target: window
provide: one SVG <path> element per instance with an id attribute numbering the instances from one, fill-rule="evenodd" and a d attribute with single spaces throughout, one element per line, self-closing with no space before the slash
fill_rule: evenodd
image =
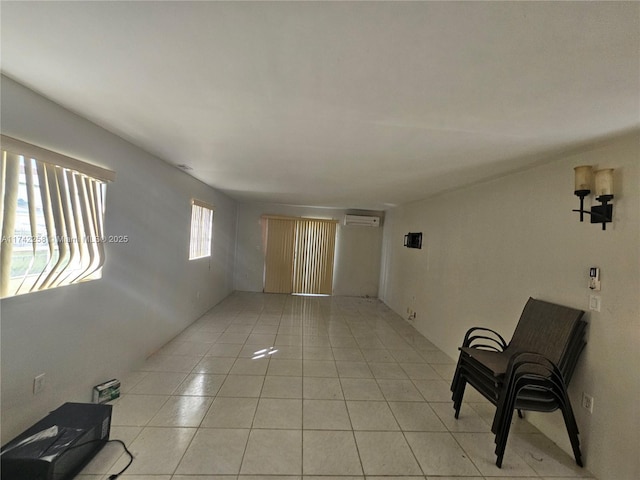
<path id="1" fill-rule="evenodd" d="M 192 206 L 190 243 L 189 260 L 192 260 L 211 256 L 211 246 L 213 219 L 214 207 L 198 200 L 192 199 Z"/>
<path id="2" fill-rule="evenodd" d="M 105 260 L 104 243 L 104 222 L 106 183 L 116 178 L 113 172 L 2 135 L 2 168 L 0 180 L 0 225 L 2 236 L 0 256 L 1 294 L 3 298 L 76 283 L 101 277 L 101 270 Z"/>

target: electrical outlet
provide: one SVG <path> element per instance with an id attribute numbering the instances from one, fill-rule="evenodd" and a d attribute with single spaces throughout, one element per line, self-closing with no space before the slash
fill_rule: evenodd
<path id="1" fill-rule="evenodd" d="M 583 392 L 582 401 L 582 406 L 591 413 L 593 413 L 594 400 L 593 397 Z"/>
<path id="2" fill-rule="evenodd" d="M 33 394 L 36 395 L 40 393 L 41 393 L 44 388 L 45 384 L 45 374 L 43 373 L 39 375 L 38 375 L 34 378 L 33 387 Z"/>

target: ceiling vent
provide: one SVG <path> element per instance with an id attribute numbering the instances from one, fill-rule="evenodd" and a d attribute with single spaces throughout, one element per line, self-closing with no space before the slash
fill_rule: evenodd
<path id="1" fill-rule="evenodd" d="M 344 226 L 352 226 L 375 227 L 380 227 L 380 217 L 374 216 L 350 215 L 345 215 L 344 222 Z"/>

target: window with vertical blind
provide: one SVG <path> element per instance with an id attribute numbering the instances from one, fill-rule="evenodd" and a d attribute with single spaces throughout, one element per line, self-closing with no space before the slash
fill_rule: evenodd
<path id="1" fill-rule="evenodd" d="M 101 277 L 101 270 L 105 261 L 105 240 L 104 223 L 106 183 L 115 179 L 114 172 L 2 135 L 2 161 L 0 179 L 0 225 L 2 236 L 0 255 L 0 293 L 3 298 L 77 283 Z"/>
<path id="2" fill-rule="evenodd" d="M 268 216 L 263 216 L 265 255 L 264 291 L 270 293 L 323 294 L 328 295 L 332 294 L 332 287 L 337 221 L 331 220 Z"/>
<path id="3" fill-rule="evenodd" d="M 211 256 L 212 232 L 214 207 L 199 200 L 192 199 L 191 224 L 189 260 L 194 260 Z"/>

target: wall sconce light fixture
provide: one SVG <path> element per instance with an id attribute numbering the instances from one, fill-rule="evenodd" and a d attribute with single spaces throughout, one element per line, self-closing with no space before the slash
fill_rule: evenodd
<path id="1" fill-rule="evenodd" d="M 606 230 L 606 223 L 611 223 L 613 216 L 613 205 L 609 203 L 614 197 L 613 192 L 613 169 L 602 169 L 594 172 L 592 166 L 587 165 L 575 167 L 575 187 L 574 194 L 580 198 L 580 208 L 572 211 L 580 213 L 580 221 L 583 222 L 585 213 L 591 215 L 591 223 L 602 223 L 602 230 Z M 600 205 L 593 206 L 590 210 L 584 210 L 584 198 L 591 193 L 595 177 L 595 200 L 599 201 Z"/>

